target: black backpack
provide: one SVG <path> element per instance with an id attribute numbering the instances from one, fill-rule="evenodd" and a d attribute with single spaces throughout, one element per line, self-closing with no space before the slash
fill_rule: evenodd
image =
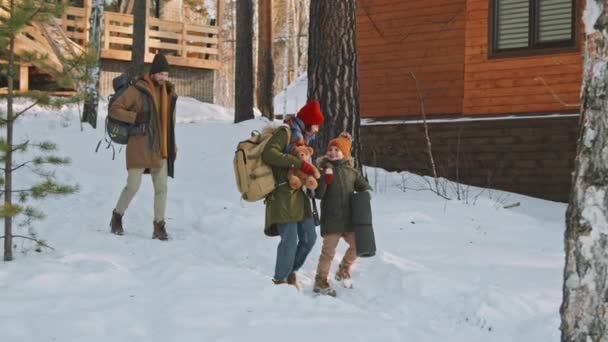
<path id="1" fill-rule="evenodd" d="M 110 116 L 110 109 L 112 105 L 130 86 L 135 84 L 136 80 L 135 78 L 130 78 L 127 73 L 122 73 L 122 74 L 114 78 L 112 82 L 114 93 L 109 96 L 106 119 L 105 122 L 105 131 L 108 137 L 104 139 L 107 143 L 106 149 L 112 148 L 113 158 L 115 157 L 115 150 L 113 143 L 121 145 L 126 145 L 130 136 L 136 133 L 143 134 L 146 129 L 147 125 L 143 124 L 135 125 L 115 119 Z M 143 110 L 146 111 L 147 105 L 147 101 L 143 100 L 144 105 Z M 97 152 L 104 138 L 98 144 L 95 151 Z"/>
<path id="2" fill-rule="evenodd" d="M 113 79 L 112 83 L 113 87 L 114 93 L 109 96 L 108 107 L 108 111 L 105 124 L 106 126 L 106 133 L 112 142 L 123 145 L 128 143 L 129 134 L 132 124 L 117 120 L 110 116 L 110 109 L 115 100 L 127 90 L 130 85 L 134 84 L 134 80 L 130 79 L 126 73 L 124 73 Z"/>

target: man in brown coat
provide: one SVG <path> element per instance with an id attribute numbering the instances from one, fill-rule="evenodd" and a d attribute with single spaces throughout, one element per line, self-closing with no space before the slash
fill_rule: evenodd
<path id="1" fill-rule="evenodd" d="M 139 188 L 143 173 L 151 173 L 154 189 L 154 210 L 153 233 L 152 238 L 167 241 L 168 237 L 165 226 L 165 214 L 167 194 L 167 179 L 174 176 L 174 162 L 176 157 L 175 130 L 175 110 L 177 98 L 172 84 L 168 82 L 169 70 L 169 65 L 165 57 L 161 54 L 156 54 L 148 74 L 126 90 L 112 104 L 109 112 L 111 117 L 121 121 L 133 124 L 126 149 L 127 184 L 122 191 L 112 215 L 110 226 L 112 234 L 123 235 L 122 217 Z"/>

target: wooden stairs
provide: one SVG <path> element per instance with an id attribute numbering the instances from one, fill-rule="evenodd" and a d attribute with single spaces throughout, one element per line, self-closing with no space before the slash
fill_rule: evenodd
<path id="1" fill-rule="evenodd" d="M 29 24 L 16 36 L 15 47 L 15 52 L 18 57 L 33 53 L 45 57 L 31 63 L 40 71 L 53 75 L 68 73 L 77 76 L 83 70 L 76 70 L 70 66 L 69 61 L 79 56 L 84 52 L 83 48 L 69 38 L 59 24 L 58 18 L 47 22 L 33 22 Z M 10 17 L 9 9 L 0 5 L 0 17 Z M 29 65 L 21 63 L 21 69 L 20 78 L 27 77 L 27 71 L 24 76 L 24 66 L 26 69 Z M 20 91 L 26 90 L 20 84 Z"/>

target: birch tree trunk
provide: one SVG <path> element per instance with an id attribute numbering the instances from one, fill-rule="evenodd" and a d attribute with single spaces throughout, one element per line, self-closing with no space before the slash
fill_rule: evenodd
<path id="1" fill-rule="evenodd" d="M 257 83 L 257 99 L 258 107 L 262 114 L 264 116 L 271 120 L 275 119 L 274 118 L 273 100 L 274 94 L 273 90 L 274 72 L 272 49 L 272 0 L 259 0 L 258 7 L 258 60 Z"/>
<path id="2" fill-rule="evenodd" d="M 100 66 L 101 40 L 103 29 L 104 0 L 93 0 L 89 22 L 89 31 L 88 48 L 91 55 L 96 57 L 96 61 L 95 66 L 87 68 L 87 83 L 85 86 L 86 95 L 84 103 L 83 114 L 82 121 L 91 124 L 92 128 L 96 128 L 99 97 L 99 88 L 101 65 Z"/>
<path id="3" fill-rule="evenodd" d="M 356 46 L 355 21 L 356 17 L 355 0 L 311 0 L 310 4 L 308 66 L 308 99 L 317 99 L 320 103 L 325 119 L 324 124 L 317 136 L 315 147 L 316 154 L 324 153 L 328 141 L 338 136 L 342 132 L 347 132 L 351 134 L 353 139 L 353 147 L 352 156 L 358 168 L 361 169 L 360 157 L 361 145 L 359 141 L 360 113 Z"/>
<path id="4" fill-rule="evenodd" d="M 253 111 L 253 50 L 252 46 L 253 36 L 253 5 L 252 0 L 237 0 L 236 15 L 237 19 L 236 28 L 236 42 L 235 81 L 235 123 L 254 118 Z"/>
<path id="5" fill-rule="evenodd" d="M 604 342 L 608 340 L 608 167 L 608 100 L 605 95 L 608 90 L 608 41 L 602 32 L 606 32 L 608 22 L 604 8 L 604 0 L 587 0 L 585 15 L 587 30 L 584 55 L 583 80 L 581 98 L 581 130 L 578 146 L 572 190 L 566 216 L 565 248 L 566 258 L 564 273 L 563 298 L 561 309 L 561 342 Z M 595 22 L 594 31 L 589 30 Z"/>

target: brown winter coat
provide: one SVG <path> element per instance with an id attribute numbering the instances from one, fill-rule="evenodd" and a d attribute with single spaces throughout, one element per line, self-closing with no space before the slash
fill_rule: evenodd
<path id="1" fill-rule="evenodd" d="M 312 217 L 310 201 L 301 189 L 291 189 L 287 184 L 287 176 L 289 168 L 300 168 L 302 162 L 295 156 L 284 152 L 288 142 L 288 130 L 279 128 L 269 140 L 262 154 L 262 160 L 267 164 L 271 166 L 275 180 L 281 185 L 274 190 L 265 200 L 266 206 L 266 216 L 264 233 L 269 236 L 275 236 L 279 235 L 276 226 L 277 223 L 299 222 L 307 217 Z"/>
<path id="2" fill-rule="evenodd" d="M 371 190 L 371 187 L 358 171 L 353 167 L 350 159 L 344 159 L 336 161 L 331 161 L 326 157 L 322 157 L 317 160 L 317 165 L 321 171 L 322 176 L 319 180 L 319 185 L 314 196 L 321 199 L 321 235 L 349 232 L 354 232 L 351 213 L 350 200 L 351 195 L 355 192 L 362 192 L 367 190 Z M 324 172 L 324 168 L 332 168 L 334 177 L 330 185 L 325 182 Z"/>
<path id="3" fill-rule="evenodd" d="M 155 90 L 149 88 L 148 84 L 143 80 L 139 80 L 135 85 L 131 86 L 113 102 L 109 112 L 111 117 L 124 122 L 140 124 L 149 122 L 150 126 L 146 134 L 133 136 L 129 137 L 126 149 L 126 165 L 127 169 L 138 168 L 159 168 L 161 164 L 160 143 L 160 116 L 151 92 Z M 168 123 L 167 127 L 168 153 L 167 162 L 169 177 L 174 177 L 174 164 L 177 150 L 175 140 L 175 111 L 177 96 L 174 92 L 174 86 L 167 82 L 166 87 L 168 95 Z M 144 112 L 144 101 L 147 101 L 147 111 Z"/>

